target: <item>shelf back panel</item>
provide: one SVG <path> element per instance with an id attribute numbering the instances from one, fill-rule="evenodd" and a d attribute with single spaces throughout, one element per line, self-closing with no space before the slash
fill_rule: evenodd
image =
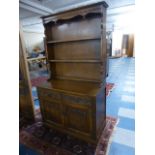
<path id="1" fill-rule="evenodd" d="M 101 67 L 101 63 L 72 63 L 74 62 L 70 63 L 66 63 L 60 62 L 62 63 L 57 62 L 59 63 L 50 63 L 51 70 L 52 76 L 53 78 L 58 77 L 65 77 L 69 79 L 75 78 L 76 79 L 93 80 L 101 81 L 102 80 Z M 104 68 L 103 68 L 104 70 L 106 69 Z"/>
<path id="2" fill-rule="evenodd" d="M 69 39 L 77 39 L 85 37 L 100 37 L 101 35 L 101 19 L 102 18 L 98 17 L 97 18 L 83 19 L 67 22 L 66 22 L 62 24 L 49 24 L 46 26 L 46 30 L 45 32 L 47 37 L 47 41 L 55 41 Z"/>
<path id="3" fill-rule="evenodd" d="M 101 41 L 99 40 L 90 40 L 88 41 L 74 42 L 66 43 L 54 44 L 50 44 L 47 46 L 48 54 L 48 58 L 49 60 L 53 59 L 62 60 L 69 60 L 67 59 L 74 60 L 96 60 L 100 59 L 101 55 Z"/>

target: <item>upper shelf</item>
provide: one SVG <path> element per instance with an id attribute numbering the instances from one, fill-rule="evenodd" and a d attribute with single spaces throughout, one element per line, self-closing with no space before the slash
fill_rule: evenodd
<path id="1" fill-rule="evenodd" d="M 84 41 L 93 40 L 99 40 L 102 38 L 100 37 L 87 37 L 85 38 L 73 39 L 59 40 L 55 41 L 57 40 L 51 41 L 47 41 L 48 44 L 63 43 L 68 42 Z"/>

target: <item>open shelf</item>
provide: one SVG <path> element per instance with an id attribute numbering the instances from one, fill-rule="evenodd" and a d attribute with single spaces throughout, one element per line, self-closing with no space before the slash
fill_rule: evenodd
<path id="1" fill-rule="evenodd" d="M 60 43 L 71 42 L 81 41 L 94 40 L 99 40 L 102 38 L 100 37 L 87 37 L 85 38 L 73 39 L 59 40 L 48 41 L 47 43 L 50 44 Z"/>

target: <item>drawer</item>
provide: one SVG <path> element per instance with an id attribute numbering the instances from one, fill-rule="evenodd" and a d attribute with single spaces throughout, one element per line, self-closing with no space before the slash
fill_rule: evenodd
<path id="1" fill-rule="evenodd" d="M 88 97 L 75 96 L 73 95 L 62 94 L 62 99 L 63 103 L 68 104 L 76 104 L 86 106 L 90 106 L 91 104 L 91 99 Z"/>
<path id="2" fill-rule="evenodd" d="M 45 89 L 47 90 L 38 88 L 38 96 L 41 98 L 46 98 L 50 100 L 57 101 L 55 102 L 60 102 L 61 100 L 61 94 L 57 92 L 49 90 Z"/>

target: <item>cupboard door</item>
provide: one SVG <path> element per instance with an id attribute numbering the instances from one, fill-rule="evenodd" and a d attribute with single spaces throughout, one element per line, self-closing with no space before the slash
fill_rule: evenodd
<path id="1" fill-rule="evenodd" d="M 77 131 L 82 133 L 83 134 L 88 134 L 86 135 L 90 134 L 92 125 L 91 118 L 91 110 L 87 107 L 81 106 L 75 105 L 77 106 L 68 105 L 64 105 L 65 117 L 65 125 L 68 129 L 73 131 L 74 129 L 75 133 Z"/>
<path id="2" fill-rule="evenodd" d="M 41 108 L 43 116 L 43 118 L 46 122 L 54 125 L 61 126 L 63 125 L 63 121 L 62 108 L 62 104 L 58 102 L 55 102 L 51 100 L 43 99 L 45 100 L 40 101 L 42 102 L 41 105 L 42 105 Z"/>

